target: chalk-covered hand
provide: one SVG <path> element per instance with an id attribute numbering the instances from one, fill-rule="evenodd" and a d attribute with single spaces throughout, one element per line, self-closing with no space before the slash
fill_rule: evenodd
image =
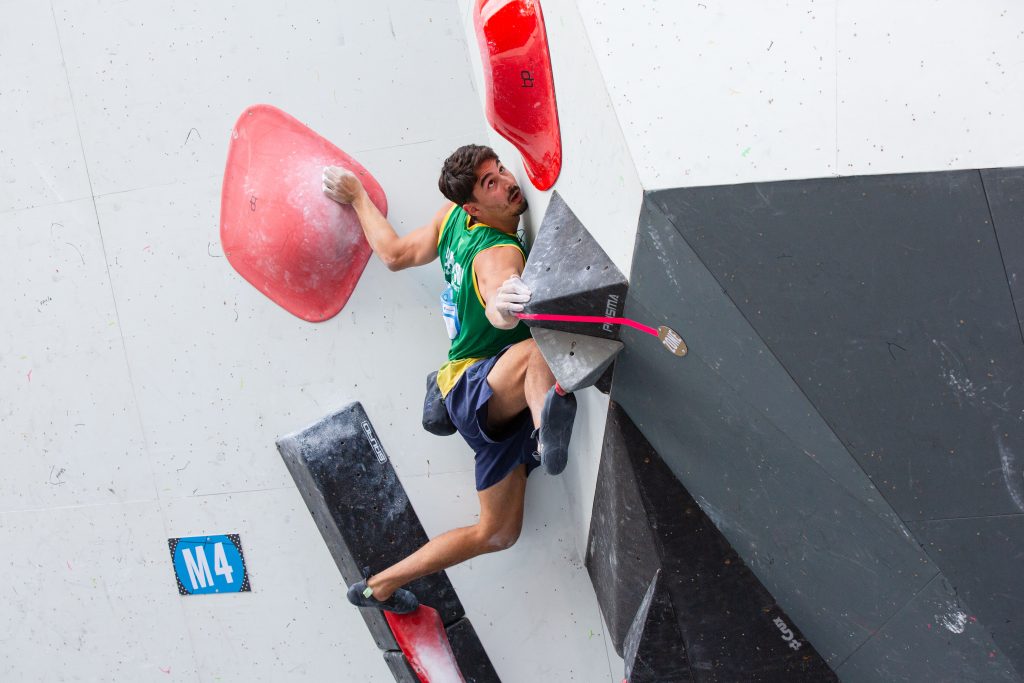
<path id="1" fill-rule="evenodd" d="M 501 327 L 509 330 L 517 325 L 519 321 L 515 314 L 524 311 L 524 304 L 528 302 L 532 295 L 531 291 L 518 275 L 513 275 L 502 284 L 497 291 L 495 298 L 495 309 L 504 323 Z"/>
<path id="2" fill-rule="evenodd" d="M 341 167 L 325 167 L 323 171 L 323 191 L 326 196 L 339 203 L 346 204 L 351 204 L 362 195 L 365 191 L 358 177 L 350 171 Z"/>

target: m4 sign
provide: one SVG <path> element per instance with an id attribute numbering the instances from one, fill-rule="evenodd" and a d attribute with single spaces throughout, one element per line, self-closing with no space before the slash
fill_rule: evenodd
<path id="1" fill-rule="evenodd" d="M 251 590 L 239 536 L 235 533 L 226 535 L 206 536 L 167 539 L 180 595 L 220 593 L 247 592 Z"/>

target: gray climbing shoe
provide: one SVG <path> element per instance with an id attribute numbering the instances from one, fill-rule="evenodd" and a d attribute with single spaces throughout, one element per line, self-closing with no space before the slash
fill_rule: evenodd
<path id="1" fill-rule="evenodd" d="M 358 607 L 365 608 L 374 608 L 401 614 L 405 614 L 416 610 L 419 605 L 418 599 L 410 590 L 398 588 L 388 600 L 381 601 L 372 596 L 372 591 L 367 584 L 367 578 L 353 584 L 348 588 L 347 595 L 349 602 Z"/>
<path id="2" fill-rule="evenodd" d="M 560 387 L 556 384 L 548 392 L 542 412 L 538 438 L 538 447 L 541 463 L 549 474 L 558 475 L 565 469 L 568 457 L 568 450 L 578 403 L 572 393 L 559 393 Z"/>

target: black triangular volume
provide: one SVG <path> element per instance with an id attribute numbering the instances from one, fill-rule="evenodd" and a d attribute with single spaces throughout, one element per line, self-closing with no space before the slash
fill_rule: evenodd
<path id="1" fill-rule="evenodd" d="M 556 191 L 552 196 L 522 276 L 533 295 L 524 312 L 615 317 L 622 317 L 628 281 Z M 617 339 L 619 327 L 614 325 L 529 321 L 529 325 L 600 337 Z"/>
<path id="2" fill-rule="evenodd" d="M 837 677 L 728 542 L 625 411 L 614 401 L 610 403 L 595 495 L 586 563 L 613 643 L 633 669 L 632 683 L 647 681 L 691 680 L 682 673 L 684 665 L 695 683 L 712 683 L 716 681 L 834 683 Z"/>

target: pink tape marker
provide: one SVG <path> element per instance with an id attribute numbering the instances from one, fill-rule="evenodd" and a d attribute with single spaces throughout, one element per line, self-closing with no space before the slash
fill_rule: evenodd
<path id="1" fill-rule="evenodd" d="M 688 348 L 685 342 L 679 334 L 667 326 L 661 326 L 656 329 L 631 319 L 619 317 L 591 316 L 556 314 L 537 314 L 517 313 L 517 317 L 524 320 L 559 322 L 625 325 L 659 338 L 665 348 L 677 356 L 686 356 Z"/>

